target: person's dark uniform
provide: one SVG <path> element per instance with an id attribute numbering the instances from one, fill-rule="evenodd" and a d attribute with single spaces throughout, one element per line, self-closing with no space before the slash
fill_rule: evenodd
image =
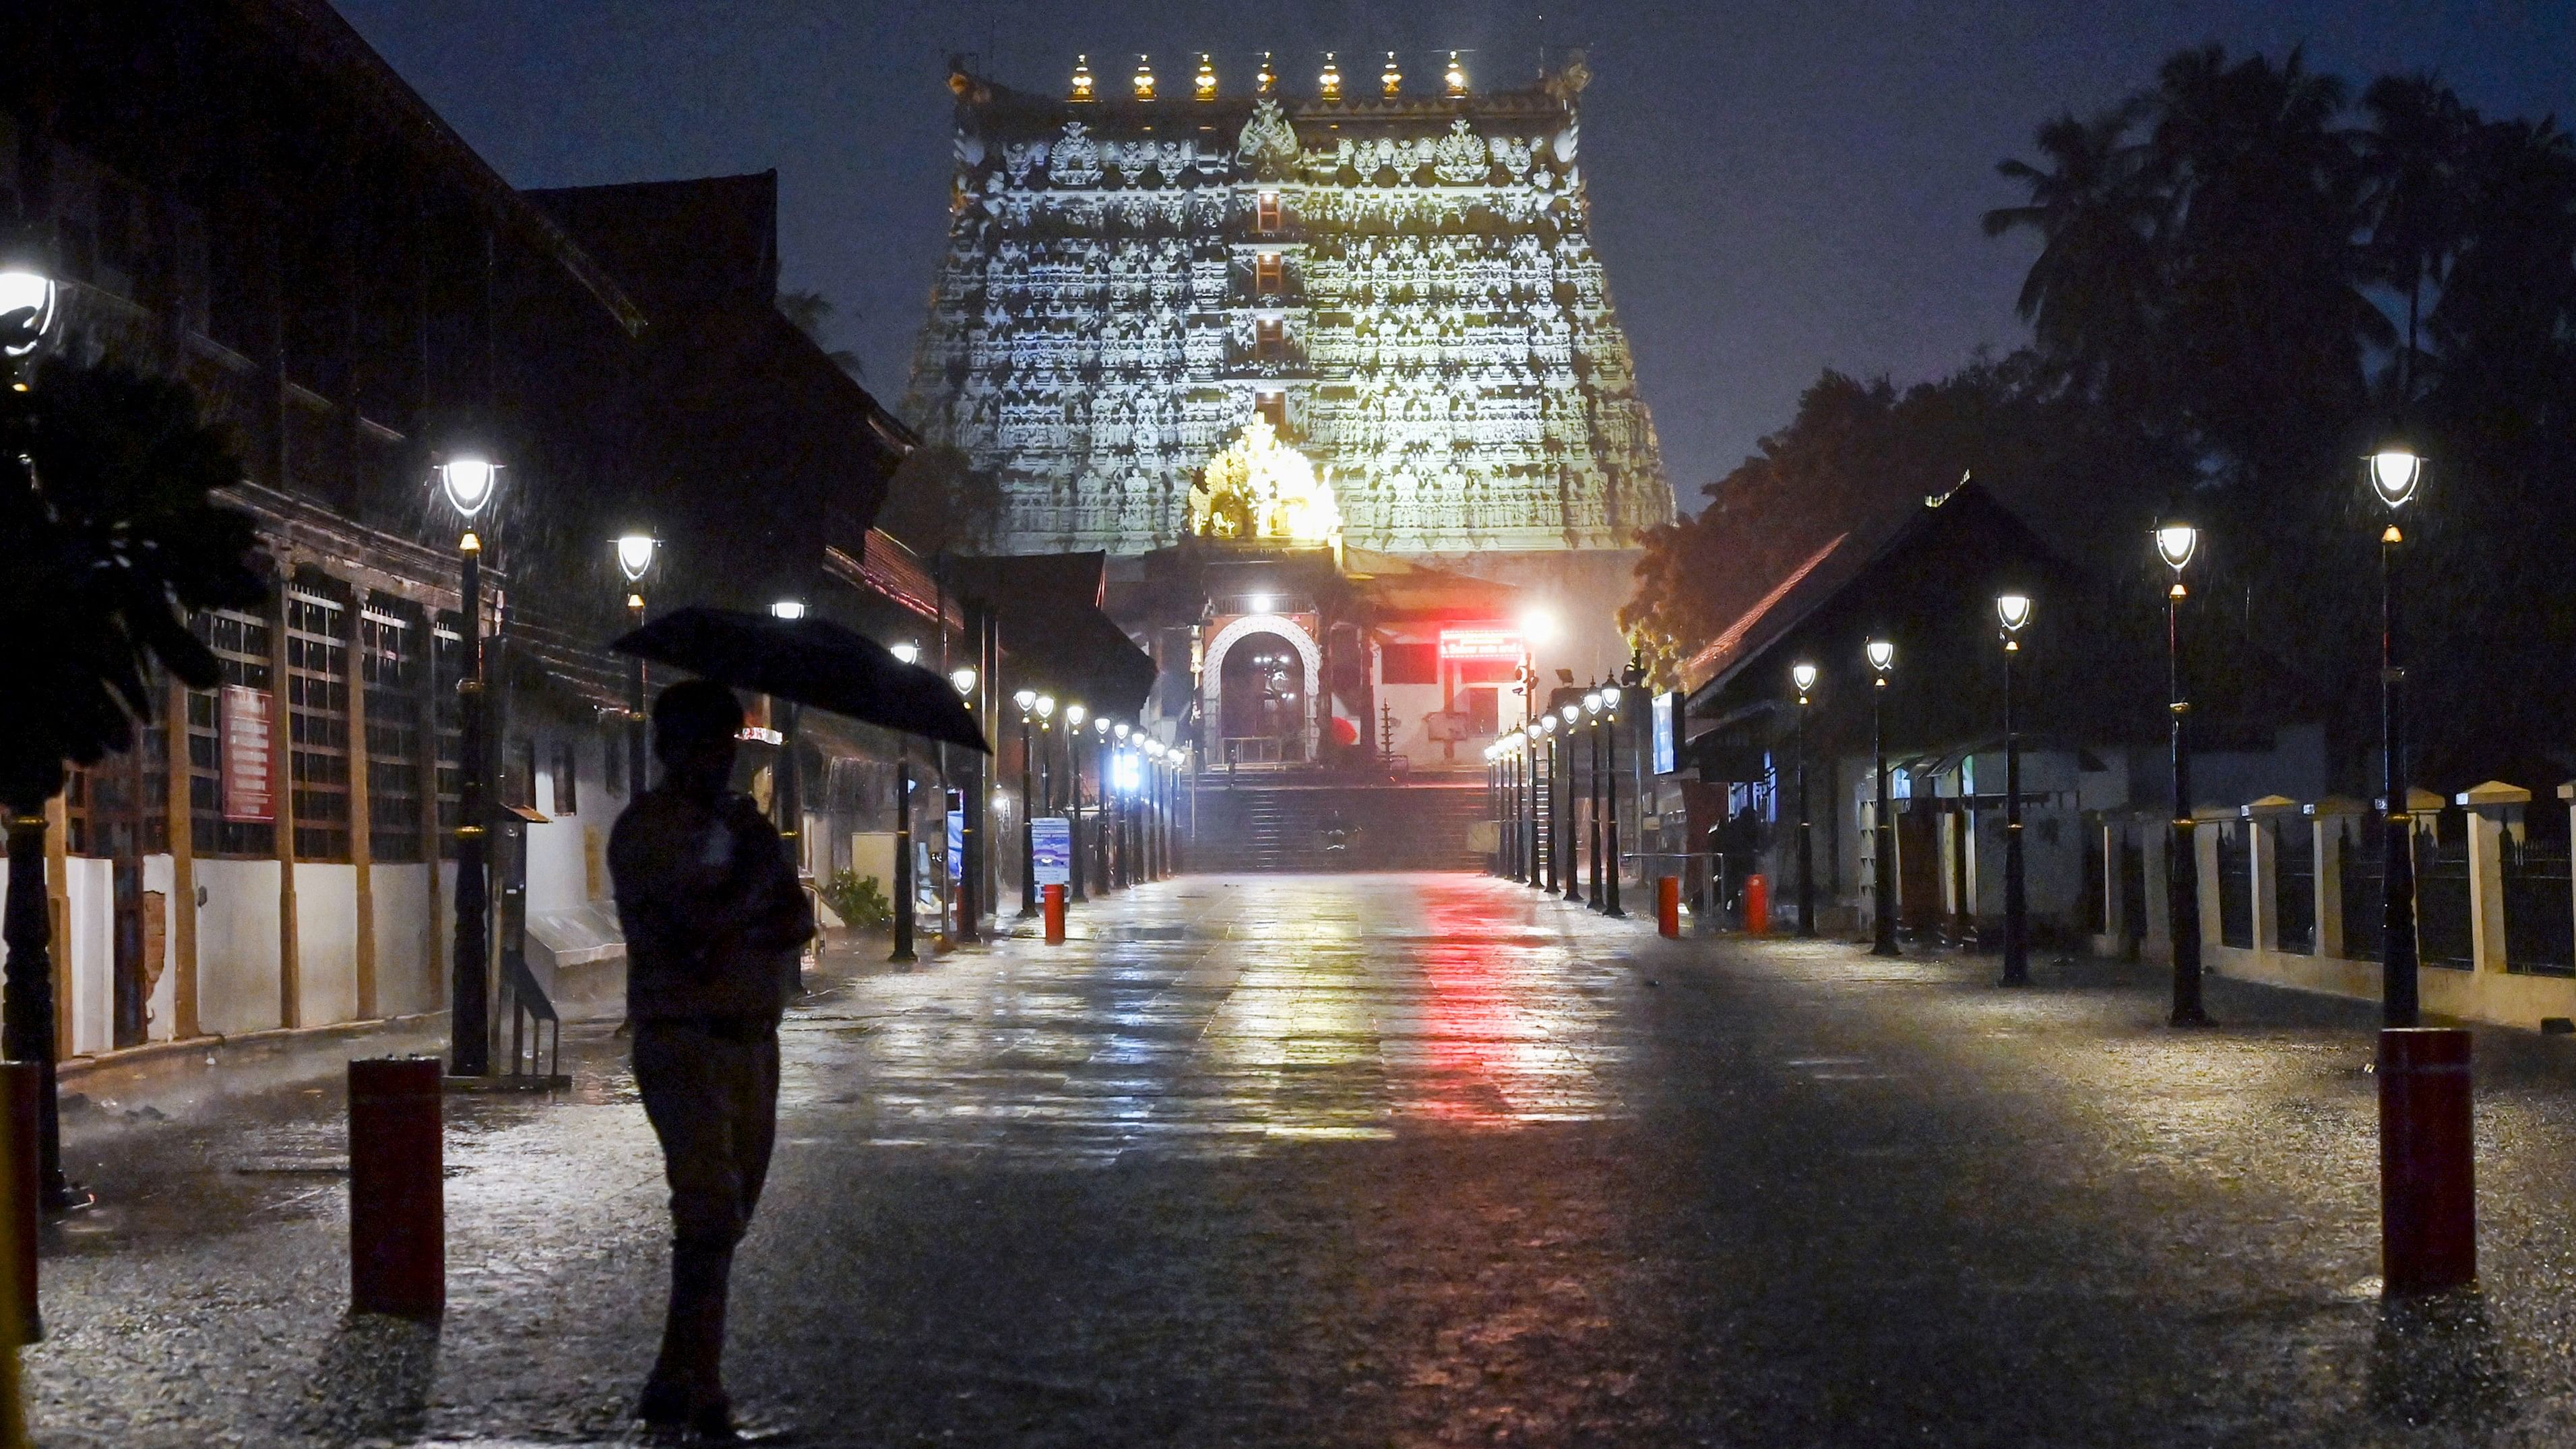
<path id="1" fill-rule="evenodd" d="M 654 748 L 665 778 L 621 813 L 611 837 L 609 859 L 627 950 L 633 1069 L 645 1110 L 665 1153 L 674 1231 L 671 1293 L 662 1346 L 638 1410 L 649 1424 L 730 1433 L 730 1407 L 720 1380 L 725 1308 L 732 1256 L 749 1223 L 771 1158 L 778 1079 L 777 1026 L 795 986 L 799 949 L 814 933 L 812 914 L 776 831 L 749 799 L 728 789 L 742 711 L 729 689 L 693 682 L 663 690 L 653 709 Z"/>

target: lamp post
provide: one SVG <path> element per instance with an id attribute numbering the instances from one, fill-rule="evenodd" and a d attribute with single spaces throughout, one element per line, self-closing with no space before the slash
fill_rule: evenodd
<path id="1" fill-rule="evenodd" d="M 2369 481 L 2390 515 L 2381 533 L 2382 632 L 2383 900 L 2383 1026 L 2412 1027 L 2419 1025 L 2418 944 L 2403 712 L 2404 669 L 2398 656 L 2398 550 L 2404 539 L 2395 519 L 2398 510 L 2414 495 L 2423 471 L 2423 460 L 2403 444 L 2388 444 L 2368 460 Z"/>
<path id="2" fill-rule="evenodd" d="M 1875 638 L 1866 644 L 1865 656 L 1873 673 L 1873 740 L 1875 792 L 1873 895 L 1874 927 L 1872 954 L 1882 956 L 1899 955 L 1895 915 L 1894 833 L 1889 777 L 1884 744 L 1883 707 L 1895 654 L 1893 642 Z"/>
<path id="3" fill-rule="evenodd" d="M 1543 728 L 1537 721 L 1526 721 L 1522 727 L 1522 767 L 1523 863 L 1520 881 L 1535 888 L 1543 887 L 1545 862 L 1541 835 L 1539 794 L 1541 775 Z"/>
<path id="4" fill-rule="evenodd" d="M 2169 674 L 2171 828 L 2168 837 L 2167 866 L 2168 932 L 2172 957 L 2172 1002 L 2170 1020 L 2174 1026 L 2202 1026 L 2208 1022 L 2202 999 L 2201 948 L 2196 854 L 2189 771 L 2188 712 L 2179 635 L 2179 610 L 2188 593 L 2181 577 L 2196 552 L 2197 530 L 2189 524 L 2168 522 L 2154 531 L 2157 553 L 2175 576 L 2167 591 Z"/>
<path id="5" fill-rule="evenodd" d="M 1164 873 L 1164 825 L 1161 794 L 1162 780 L 1161 765 L 1165 747 L 1161 741 L 1149 737 L 1144 741 L 1146 798 L 1145 809 L 1145 870 L 1148 881 L 1160 880 Z"/>
<path id="6" fill-rule="evenodd" d="M 451 1074 L 478 1078 L 489 1073 L 489 899 L 488 895 L 485 712 L 481 618 L 481 542 L 470 525 L 494 494 L 498 468 L 482 457 L 456 457 L 439 465 L 440 480 L 449 503 L 468 524 L 461 537 L 460 760 L 459 815 L 451 992 Z"/>
<path id="7" fill-rule="evenodd" d="M 1069 788 L 1068 864 L 1070 877 L 1069 900 L 1074 903 L 1086 902 L 1085 878 L 1087 873 L 1082 832 L 1082 806 L 1081 733 L 1088 710 L 1077 701 L 1065 709 L 1066 732 L 1064 746 Z"/>
<path id="8" fill-rule="evenodd" d="M 647 714 L 647 684 L 644 660 L 636 654 L 627 658 L 628 717 L 626 722 L 628 797 L 630 804 L 648 789 L 646 718 Z M 652 534 L 639 532 L 622 535 L 613 544 L 616 562 L 629 587 L 626 601 L 630 628 L 639 628 L 645 623 L 646 605 L 643 582 L 654 563 L 659 541 Z"/>
<path id="9" fill-rule="evenodd" d="M 1607 902 L 1601 907 L 1605 915 L 1615 918 L 1624 916 L 1620 898 L 1621 854 L 1619 840 L 1617 726 L 1621 690 L 1615 683 L 1601 689 L 1606 762 L 1608 778 L 1602 792 L 1604 803 L 1603 828 L 1608 872 L 1602 880 Z"/>
<path id="10" fill-rule="evenodd" d="M 1565 882 L 1564 823 L 1560 786 L 1563 762 L 1562 743 L 1558 737 L 1559 719 L 1553 710 L 1540 720 L 1547 747 L 1542 784 L 1545 802 L 1545 877 L 1541 887 L 1543 894 L 1553 896 L 1571 889 Z"/>
<path id="11" fill-rule="evenodd" d="M 964 943 L 980 939 L 980 891 L 983 832 L 980 822 L 985 805 L 984 756 L 971 750 L 968 754 L 969 784 L 961 794 L 961 858 L 956 871 L 957 917 L 954 938 Z M 961 665 L 950 672 L 949 679 L 970 712 L 975 706 L 979 676 L 975 668 Z"/>
<path id="12" fill-rule="evenodd" d="M 1558 752 L 1560 781 L 1564 810 L 1561 819 L 1562 836 L 1559 843 L 1565 854 L 1565 866 L 1562 873 L 1561 896 L 1568 900 L 1581 899 L 1581 825 L 1575 800 L 1576 781 L 1575 761 L 1572 746 L 1582 710 L 1579 703 L 1569 702 L 1559 707 L 1557 714 L 1563 722 Z"/>
<path id="13" fill-rule="evenodd" d="M 1037 901 L 1034 877 L 1034 848 L 1032 820 L 1037 810 L 1032 784 L 1032 739 L 1033 713 L 1038 696 L 1035 690 L 1024 688 L 1015 692 L 1013 699 L 1020 712 L 1020 737 L 1022 766 L 1020 822 L 1023 848 L 1020 919 L 1030 919 L 1037 915 Z"/>
<path id="14" fill-rule="evenodd" d="M 2005 593 L 1995 600 L 2003 635 L 2003 695 L 2006 759 L 2006 802 L 2004 962 L 2001 986 L 2029 986 L 2024 858 L 2019 759 L 2014 690 L 2014 664 L 2020 649 L 2018 634 L 2030 620 L 2033 605 L 2027 594 Z"/>
<path id="15" fill-rule="evenodd" d="M 1113 887 L 1122 888 L 1135 883 L 1134 845 L 1132 838 L 1135 814 L 1133 788 L 1122 783 L 1116 787 L 1117 809 L 1115 820 L 1116 847 L 1111 864 Z M 1112 759 L 1134 762 L 1128 744 L 1132 726 L 1120 720 L 1111 727 Z"/>
<path id="16" fill-rule="evenodd" d="M 1795 748 L 1797 821 L 1796 828 L 1798 872 L 1798 937 L 1810 939 L 1816 937 L 1812 861 L 1812 840 L 1807 771 L 1807 739 L 1812 693 L 1820 673 L 1815 665 L 1806 661 L 1792 666 L 1791 679 L 1797 697 L 1798 717 Z"/>
<path id="17" fill-rule="evenodd" d="M 1095 844 L 1094 872 L 1101 893 L 1106 895 L 1116 888 L 1111 876 L 1113 799 L 1110 747 L 1111 722 L 1105 715 L 1092 720 L 1095 738 L 1094 765 L 1098 803 L 1094 828 Z"/>
<path id="18" fill-rule="evenodd" d="M 1602 798 L 1604 781 L 1601 751 L 1602 713 L 1603 701 L 1601 692 L 1597 687 L 1587 692 L 1582 703 L 1586 712 L 1587 760 L 1589 783 L 1587 803 L 1590 827 L 1589 887 L 1585 897 L 1587 905 L 1598 912 L 1606 906 L 1606 896 L 1602 885 L 1603 847 L 1601 824 L 1603 816 Z"/>
<path id="19" fill-rule="evenodd" d="M 780 837 L 783 857 L 803 888 L 808 877 L 804 844 L 803 816 L 797 734 L 800 708 L 795 702 L 771 697 L 771 724 L 780 736 L 774 769 L 772 811 Z M 801 620 L 809 610 L 802 600 L 784 599 L 774 602 L 770 609 L 774 617 L 790 621 Z M 799 956 L 800 985 L 803 956 Z M 820 949 L 810 944 L 808 950 Z"/>
<path id="20" fill-rule="evenodd" d="M 898 751 L 892 949 L 888 961 L 896 965 L 916 962 L 915 943 L 917 880 L 913 837 L 911 800 L 913 783 L 909 757 L 909 736 L 897 731 Z M 917 666 L 921 649 L 908 640 L 891 646 L 889 651 L 901 664 Z"/>

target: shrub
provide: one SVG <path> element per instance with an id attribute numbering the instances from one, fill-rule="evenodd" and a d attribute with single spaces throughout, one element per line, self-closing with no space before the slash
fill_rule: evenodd
<path id="1" fill-rule="evenodd" d="M 835 874 L 819 889 L 824 901 L 845 924 L 854 928 L 873 929 L 890 925 L 892 918 L 892 905 L 875 876 L 859 877 L 853 870 L 843 869 Z"/>

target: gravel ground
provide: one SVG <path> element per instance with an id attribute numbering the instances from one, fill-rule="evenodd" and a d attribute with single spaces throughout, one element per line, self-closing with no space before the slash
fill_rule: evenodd
<path id="1" fill-rule="evenodd" d="M 2378 1298 L 2371 1007 L 2213 982 L 2213 1030 L 2170 1031 L 2152 974 L 2042 959 L 2034 991 L 1996 990 L 1993 962 L 1944 954 L 1879 961 L 1844 943 L 1674 941 L 1478 876 L 1189 877 L 1090 905 L 1059 949 L 1021 938 L 827 988 L 790 1018 L 778 1165 L 737 1273 L 731 1382 L 748 1409 L 818 1445 L 2552 1445 L 2576 1442 L 2576 1043 L 2481 1031 L 2478 1069 L 2483 1293 L 2397 1313 Z M 313 1078 L 155 1107 L 100 1077 L 68 1127 L 70 1160 L 106 1203 L 49 1231 L 44 1269 L 49 1338 L 27 1360 L 40 1443 L 73 1445 L 548 1444 L 614 1441 L 654 1342 L 665 1262 L 658 1159 L 614 1040 L 600 1030 L 571 1039 L 575 1089 L 552 1098 L 450 1097 L 449 1312 L 438 1331 L 346 1315 L 345 1142 L 335 1060 L 317 1050 Z"/>

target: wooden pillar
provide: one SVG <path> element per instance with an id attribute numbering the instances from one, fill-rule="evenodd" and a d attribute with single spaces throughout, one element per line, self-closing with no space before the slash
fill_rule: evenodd
<path id="1" fill-rule="evenodd" d="M 172 1039 L 184 1040 L 200 1036 L 198 981 L 198 922 L 193 852 L 193 774 L 188 721 L 189 690 L 175 678 L 168 683 L 165 719 L 169 765 L 165 792 L 172 863 L 171 913 L 173 1002 Z"/>
<path id="2" fill-rule="evenodd" d="M 58 790 L 45 804 L 46 896 L 52 937 L 50 955 L 57 1062 L 73 1055 L 72 1004 L 71 983 L 75 946 L 72 934 L 69 887 L 68 814 L 66 795 Z"/>
<path id="3" fill-rule="evenodd" d="M 287 621 L 290 607 L 291 575 L 280 573 L 270 608 L 270 787 L 275 857 L 279 864 L 279 1025 L 289 1028 L 301 1026 L 299 930 L 295 874 L 293 751 Z"/>
<path id="4" fill-rule="evenodd" d="M 370 755 L 367 724 L 366 657 L 368 628 L 364 615 L 366 597 L 363 590 L 353 586 L 347 614 L 346 643 L 348 706 L 347 713 L 349 788 L 347 794 L 354 893 L 354 970 L 357 1019 L 368 1020 L 378 1017 L 372 867 Z"/>
<path id="5" fill-rule="evenodd" d="M 439 818 L 439 726 L 437 705 L 441 696 L 436 665 L 436 605 L 423 604 L 420 614 L 419 690 L 415 702 L 419 724 L 415 760 L 422 815 L 418 848 L 427 868 L 423 961 L 433 988 L 428 1001 L 443 1004 L 448 978 L 445 945 L 447 938 L 440 872 L 446 835 Z"/>

